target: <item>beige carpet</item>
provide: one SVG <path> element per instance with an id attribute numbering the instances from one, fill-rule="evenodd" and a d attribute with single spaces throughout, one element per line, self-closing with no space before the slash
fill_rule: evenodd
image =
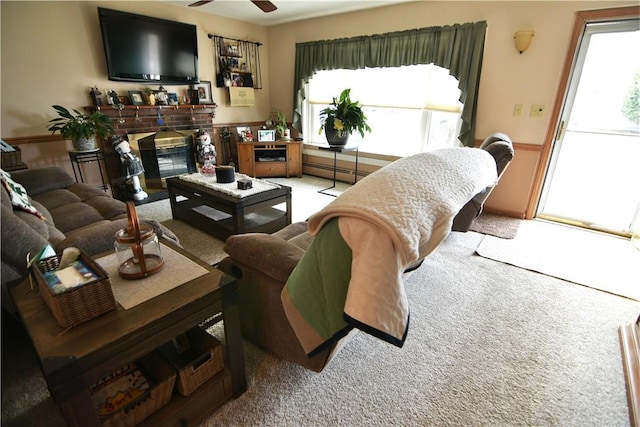
<path id="1" fill-rule="evenodd" d="M 276 358 L 245 340 L 244 345 L 248 387 L 246 392 L 213 412 L 201 422 L 200 427 L 235 426 L 295 427 L 302 426 L 436 426 L 512 427 L 527 426 L 592 427 L 630 425 L 617 329 L 619 325 L 634 321 L 640 311 L 640 303 L 473 255 L 483 236 L 476 233 L 452 233 L 409 279 L 406 290 L 411 310 L 411 323 L 405 345 L 400 349 L 363 333 L 357 334 L 322 373 L 318 374 Z M 2 376 L 2 427 L 56 427 L 64 425 L 59 411 L 50 397 L 31 348 L 19 326 L 3 321 Z"/>
<path id="2" fill-rule="evenodd" d="M 357 334 L 322 373 L 317 374 L 276 358 L 247 341 L 244 345 L 248 388 L 245 393 L 214 411 L 201 422 L 200 427 L 235 426 L 480 426 L 594 426 L 626 426 L 630 424 L 617 327 L 635 320 L 640 310 L 640 303 L 474 255 L 476 248 L 485 237 L 477 233 L 458 233 L 454 232 L 425 261 L 405 285 L 411 311 L 411 324 L 405 346 L 397 348 L 363 333 Z M 2 427 L 56 427 L 64 425 L 60 412 L 50 397 L 33 351 L 20 325 L 10 319 L 2 318 Z M 201 246 L 215 240 L 193 228 L 176 222 L 171 227 L 181 238 L 187 251 L 204 253 Z M 159 203 L 157 213 L 161 222 L 168 221 L 170 213 L 161 211 Z M 312 195 L 318 203 L 330 202 L 331 196 Z M 293 206 L 304 218 L 306 205 Z"/>
<path id="3" fill-rule="evenodd" d="M 477 255 L 533 271 L 636 300 L 640 300 L 640 251 L 633 246 L 629 240 L 604 234 L 538 220 L 523 221 L 515 238 L 510 241 L 486 235 L 476 250 Z"/>

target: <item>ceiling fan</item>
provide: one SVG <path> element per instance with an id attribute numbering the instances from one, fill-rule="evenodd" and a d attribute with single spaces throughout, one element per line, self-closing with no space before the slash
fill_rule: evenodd
<path id="1" fill-rule="evenodd" d="M 277 8 L 271 1 L 261 0 L 249 0 L 258 7 L 264 12 L 267 13 L 275 11 Z M 198 7 L 209 3 L 214 0 L 203 0 L 201 1 L 197 1 L 188 5 L 191 7 Z"/>

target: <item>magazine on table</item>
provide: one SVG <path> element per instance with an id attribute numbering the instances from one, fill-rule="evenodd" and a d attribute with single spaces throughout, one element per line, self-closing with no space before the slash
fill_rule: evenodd
<path id="1" fill-rule="evenodd" d="M 49 271 L 43 273 L 44 279 L 54 295 L 60 294 L 95 281 L 98 279 L 98 275 L 89 268 L 85 263 L 80 260 L 76 260 L 67 267 L 60 270 Z"/>

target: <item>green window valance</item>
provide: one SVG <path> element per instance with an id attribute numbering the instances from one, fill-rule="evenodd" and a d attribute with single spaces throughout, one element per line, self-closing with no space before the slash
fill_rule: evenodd
<path id="1" fill-rule="evenodd" d="M 475 116 L 485 36 L 487 25 L 485 21 L 475 23 L 457 24 L 449 26 L 423 28 L 366 36 L 308 42 L 296 44 L 293 127 L 302 130 L 302 104 L 306 97 L 305 88 L 309 80 L 317 71 L 337 69 L 356 69 L 423 64 L 434 64 L 449 70 L 450 74 L 458 79 L 461 92 L 460 100 L 464 106 L 461 116 L 462 122 L 459 138 L 464 145 L 473 146 L 475 127 Z"/>

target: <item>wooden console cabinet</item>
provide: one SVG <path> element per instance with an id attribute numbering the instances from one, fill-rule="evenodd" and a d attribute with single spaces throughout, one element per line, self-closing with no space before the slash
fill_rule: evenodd
<path id="1" fill-rule="evenodd" d="M 275 142 L 243 142 L 237 144 L 238 150 L 239 172 L 254 177 L 302 176 L 302 141 L 277 141 Z"/>

